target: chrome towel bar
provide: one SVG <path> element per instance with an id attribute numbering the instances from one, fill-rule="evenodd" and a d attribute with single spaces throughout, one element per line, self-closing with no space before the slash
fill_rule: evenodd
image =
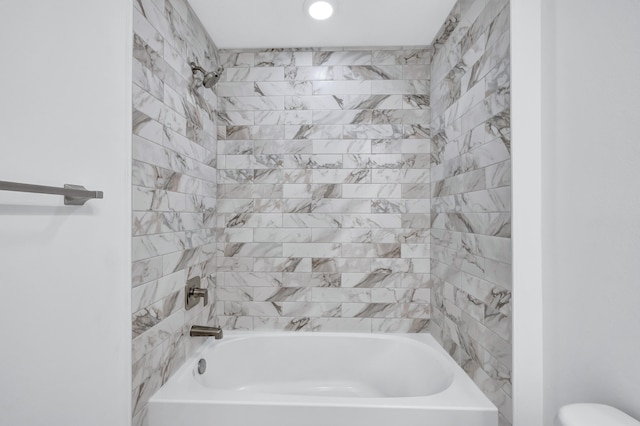
<path id="1" fill-rule="evenodd" d="M 84 205 L 87 200 L 94 199 L 103 199 L 103 191 L 92 191 L 88 190 L 82 186 L 65 184 L 63 188 L 28 184 L 4 181 L 0 181 L 0 190 L 22 192 L 60 195 L 64 196 L 64 205 Z"/>

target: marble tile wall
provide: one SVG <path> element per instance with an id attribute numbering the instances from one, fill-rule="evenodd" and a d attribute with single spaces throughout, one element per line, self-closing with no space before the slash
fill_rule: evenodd
<path id="1" fill-rule="evenodd" d="M 186 334 L 191 324 L 210 324 L 215 321 L 215 302 L 186 311 L 184 307 L 184 286 L 188 278 L 200 276 L 213 301 L 216 273 L 215 227 L 216 213 L 216 96 L 212 90 L 204 89 L 193 77 L 188 63 L 193 60 L 207 69 L 217 68 L 216 48 L 185 0 L 133 0 L 133 141 L 132 318 L 132 401 L 134 426 L 145 424 L 146 404 L 149 398 L 183 362 L 197 339 L 189 339 Z"/>
<path id="2" fill-rule="evenodd" d="M 429 49 L 313 49 L 242 51 L 221 51 L 226 71 L 216 89 L 218 97 L 218 205 L 217 310 L 223 327 L 233 329 L 414 332 L 426 330 L 430 316 L 429 250 L 430 238 L 430 172 Z"/>
<path id="3" fill-rule="evenodd" d="M 511 318 L 511 204 L 510 125 L 510 81 L 509 0 L 459 0 L 433 43 L 433 54 L 431 66 L 431 228 L 432 322 L 429 329 L 500 410 L 500 425 L 512 425 L 511 383 L 512 349 Z"/>

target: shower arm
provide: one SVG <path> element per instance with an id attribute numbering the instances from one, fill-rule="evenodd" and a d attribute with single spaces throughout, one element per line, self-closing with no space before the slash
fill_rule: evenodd
<path id="1" fill-rule="evenodd" d="M 203 73 L 204 74 L 206 74 L 206 71 L 201 67 L 197 65 L 193 62 L 190 62 L 190 65 L 192 69 L 192 72 L 199 71 Z"/>

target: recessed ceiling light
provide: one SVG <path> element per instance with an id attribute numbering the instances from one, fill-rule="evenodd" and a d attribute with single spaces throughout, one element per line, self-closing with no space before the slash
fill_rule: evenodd
<path id="1" fill-rule="evenodd" d="M 304 4 L 308 14 L 313 18 L 317 20 L 325 20 L 332 16 L 334 9 L 334 5 L 331 1 L 323 0 L 317 0 L 313 1 L 308 1 Z"/>

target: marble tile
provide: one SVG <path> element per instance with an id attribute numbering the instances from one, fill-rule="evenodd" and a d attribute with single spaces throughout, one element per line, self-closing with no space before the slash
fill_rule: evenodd
<path id="1" fill-rule="evenodd" d="M 428 169 L 375 169 L 371 171 L 371 179 L 372 183 L 389 183 L 387 184 L 395 183 L 399 184 L 412 183 L 428 183 L 430 178 Z"/>
<path id="2" fill-rule="evenodd" d="M 295 256 L 316 258 L 329 257 L 338 257 L 341 253 L 341 247 L 339 244 L 323 243 L 283 243 L 282 250 L 283 256 Z"/>
<path id="3" fill-rule="evenodd" d="M 365 272 L 371 270 L 371 259 L 365 259 L 361 258 L 359 259 L 353 258 L 349 259 L 345 258 L 312 258 L 312 272 L 325 273 L 329 272 L 336 273 L 342 272 L 347 273 Z"/>
<path id="4" fill-rule="evenodd" d="M 367 318 L 421 318 L 428 319 L 429 315 L 429 305 L 425 304 L 410 304 L 388 303 L 342 303 L 342 314 L 344 317 Z"/>
<path id="5" fill-rule="evenodd" d="M 336 96 L 324 95 L 320 96 L 316 95 L 317 96 L 285 96 L 283 99 L 283 108 L 286 110 L 339 110 L 343 109 L 344 104 L 344 100 Z M 277 109 L 275 104 L 272 109 Z"/>
<path id="6" fill-rule="evenodd" d="M 156 281 L 151 281 L 143 285 L 134 288 L 132 292 L 132 313 L 138 312 L 151 306 L 155 303 L 160 301 L 168 297 L 182 289 L 186 283 L 187 279 L 186 270 L 182 270 L 175 273 L 164 276 Z"/>
<path id="7" fill-rule="evenodd" d="M 371 93 L 375 95 L 378 94 L 387 94 L 416 95 L 425 94 L 429 93 L 429 80 L 375 80 L 371 82 Z"/>
<path id="8" fill-rule="evenodd" d="M 362 169 L 362 168 L 379 169 L 400 169 L 405 167 L 403 156 L 400 154 L 356 154 L 352 155 L 344 155 L 344 167 L 353 169 L 357 168 Z"/>
<path id="9" fill-rule="evenodd" d="M 403 68 L 399 65 L 356 66 L 345 66 L 342 68 L 344 80 L 361 80 L 365 81 L 370 80 L 400 80 L 403 76 Z M 421 66 L 423 74 L 426 77 L 428 73 L 427 67 Z"/>
<path id="10" fill-rule="evenodd" d="M 132 264 L 132 287 L 136 287 L 142 284 L 157 280 L 158 278 L 162 276 L 162 257 L 155 257 L 153 258 L 143 259 Z"/>
<path id="11" fill-rule="evenodd" d="M 381 258 L 396 258 L 400 257 L 400 244 L 390 243 L 380 243 L 376 244 L 368 243 L 344 243 L 342 246 L 342 257 L 353 257 L 360 258 L 364 257 Z"/>
<path id="12" fill-rule="evenodd" d="M 366 289 L 346 289 L 334 287 L 315 287 L 311 289 L 312 300 L 319 303 L 326 302 L 370 302 L 371 298 L 370 290 Z"/>
<path id="13" fill-rule="evenodd" d="M 313 142 L 308 140 L 276 140 L 271 139 L 267 140 L 253 140 L 254 146 L 253 150 L 257 154 L 265 155 L 278 154 L 282 155 L 289 154 L 310 154 L 313 150 Z M 282 182 L 283 177 L 271 183 L 278 183 Z M 287 157 L 282 157 L 282 164 L 284 167 L 284 159 Z M 277 165 L 281 165 L 279 162 Z"/>
<path id="14" fill-rule="evenodd" d="M 312 65 L 311 60 L 312 57 L 310 52 L 305 52 L 287 51 L 276 49 L 271 50 L 261 51 L 255 53 L 255 67 L 262 67 L 295 66 L 299 65 L 304 66 L 308 66 Z"/>
<path id="15" fill-rule="evenodd" d="M 242 52 L 220 51 L 220 57 L 222 64 L 225 68 L 238 67 L 253 67 L 255 63 L 255 53 L 251 52 Z"/>
<path id="16" fill-rule="evenodd" d="M 343 130 L 344 138 L 351 139 L 402 139 L 403 134 L 402 131 L 402 126 L 393 124 L 356 125 L 347 125 L 343 126 Z"/>
<path id="17" fill-rule="evenodd" d="M 376 318 L 371 320 L 372 322 L 372 332 L 407 333 L 418 333 L 427 331 L 429 326 L 429 319 L 398 319 L 394 318 L 384 319 Z"/>
<path id="18" fill-rule="evenodd" d="M 313 110 L 313 124 L 322 124 L 326 125 L 331 124 L 371 124 L 372 120 L 372 112 L 369 110 Z"/>
<path id="19" fill-rule="evenodd" d="M 343 67 L 339 66 L 317 66 L 313 67 L 305 66 L 290 66 L 284 68 L 285 79 L 290 80 L 308 81 L 337 80 L 341 80 L 343 75 Z"/>
<path id="20" fill-rule="evenodd" d="M 383 229 L 392 228 L 394 229 L 403 227 L 402 220 L 402 216 L 399 214 L 370 214 L 368 215 L 362 214 L 356 215 L 344 215 L 342 224 L 344 228 L 353 228 L 376 229 L 380 228 Z"/>
<path id="21" fill-rule="evenodd" d="M 312 91 L 314 95 L 343 95 L 356 94 L 370 95 L 372 92 L 372 82 L 365 80 L 352 80 L 348 81 L 317 81 L 313 82 L 313 89 Z"/>
<path id="22" fill-rule="evenodd" d="M 311 229 L 307 228 L 286 228 L 267 229 L 258 227 L 254 230 L 253 237 L 255 242 L 271 242 L 286 243 L 284 242 L 302 243 L 311 242 Z"/>
<path id="23" fill-rule="evenodd" d="M 341 109 L 355 109 L 368 110 L 391 109 L 403 109 L 403 95 L 385 94 L 377 94 L 375 95 L 345 95 L 340 100 Z"/>
<path id="24" fill-rule="evenodd" d="M 250 111 L 273 110 L 283 110 L 285 103 L 285 96 L 242 96 L 244 97 L 232 96 L 227 97 L 221 96 L 218 99 L 218 108 L 225 111 Z"/>
<path id="25" fill-rule="evenodd" d="M 372 63 L 375 65 L 398 65 L 415 64 L 428 65 L 430 61 L 430 50 L 427 48 L 419 49 L 405 50 L 381 50 L 372 52 Z"/>
<path id="26" fill-rule="evenodd" d="M 224 285 L 231 287 L 278 287 L 282 286 L 282 273 L 272 272 L 232 272 L 224 272 Z"/>
<path id="27" fill-rule="evenodd" d="M 401 198 L 401 186 L 397 184 L 344 184 L 342 187 L 342 193 L 344 197 L 351 198 Z"/>
<path id="28" fill-rule="evenodd" d="M 254 258 L 234 258 L 216 257 L 216 268 L 218 272 L 249 272 L 253 270 L 254 266 Z M 224 284 L 224 275 L 220 274 L 221 279 L 219 284 Z"/>
<path id="29" fill-rule="evenodd" d="M 428 112 L 424 110 L 414 110 L 410 109 L 404 110 L 378 110 L 372 111 L 372 116 L 371 120 L 373 124 L 420 124 L 424 125 L 428 121 L 429 117 Z"/>
<path id="30" fill-rule="evenodd" d="M 370 65 L 372 62 L 372 56 L 371 52 L 361 51 L 355 51 L 351 52 L 347 51 L 326 51 L 322 52 L 313 52 L 312 56 L 313 64 L 314 66 L 323 65 Z"/>
<path id="31" fill-rule="evenodd" d="M 257 258 L 254 263 L 253 270 L 257 272 L 266 272 L 270 271 L 283 272 L 312 272 L 312 262 L 310 258 L 301 258 L 292 257 L 288 258 Z"/>
<path id="32" fill-rule="evenodd" d="M 419 95 L 410 94 L 408 95 L 404 95 L 401 97 L 402 105 L 402 109 L 416 109 L 421 110 L 430 109 L 430 96 L 425 94 Z"/>
<path id="33" fill-rule="evenodd" d="M 283 273 L 283 286 L 288 287 L 341 287 L 341 275 L 337 273 L 323 272 L 315 272 L 311 273 Z"/>
<path id="34" fill-rule="evenodd" d="M 312 111 L 300 111 L 294 110 L 292 111 L 257 111 L 254 115 L 254 122 L 258 125 L 282 125 L 289 124 L 287 125 L 300 124 L 312 124 Z"/>
<path id="35" fill-rule="evenodd" d="M 346 272 L 342 274 L 342 283 L 343 287 L 371 288 L 374 287 L 401 287 L 402 279 L 402 273 L 394 273 L 387 269 L 377 269 L 372 272 L 362 273 L 356 273 Z"/>
<path id="36" fill-rule="evenodd" d="M 229 67 L 225 69 L 223 76 L 224 81 L 232 82 L 233 81 L 244 81 L 248 82 L 261 81 L 282 81 L 285 77 L 285 67 L 268 67 L 270 68 L 262 67 L 258 68 L 250 67 Z"/>
<path id="37" fill-rule="evenodd" d="M 294 331 L 314 331 L 337 332 L 343 331 L 366 332 L 371 332 L 371 320 L 358 318 L 325 318 L 303 317 L 256 317 L 254 323 L 255 330 L 271 330 Z"/>

